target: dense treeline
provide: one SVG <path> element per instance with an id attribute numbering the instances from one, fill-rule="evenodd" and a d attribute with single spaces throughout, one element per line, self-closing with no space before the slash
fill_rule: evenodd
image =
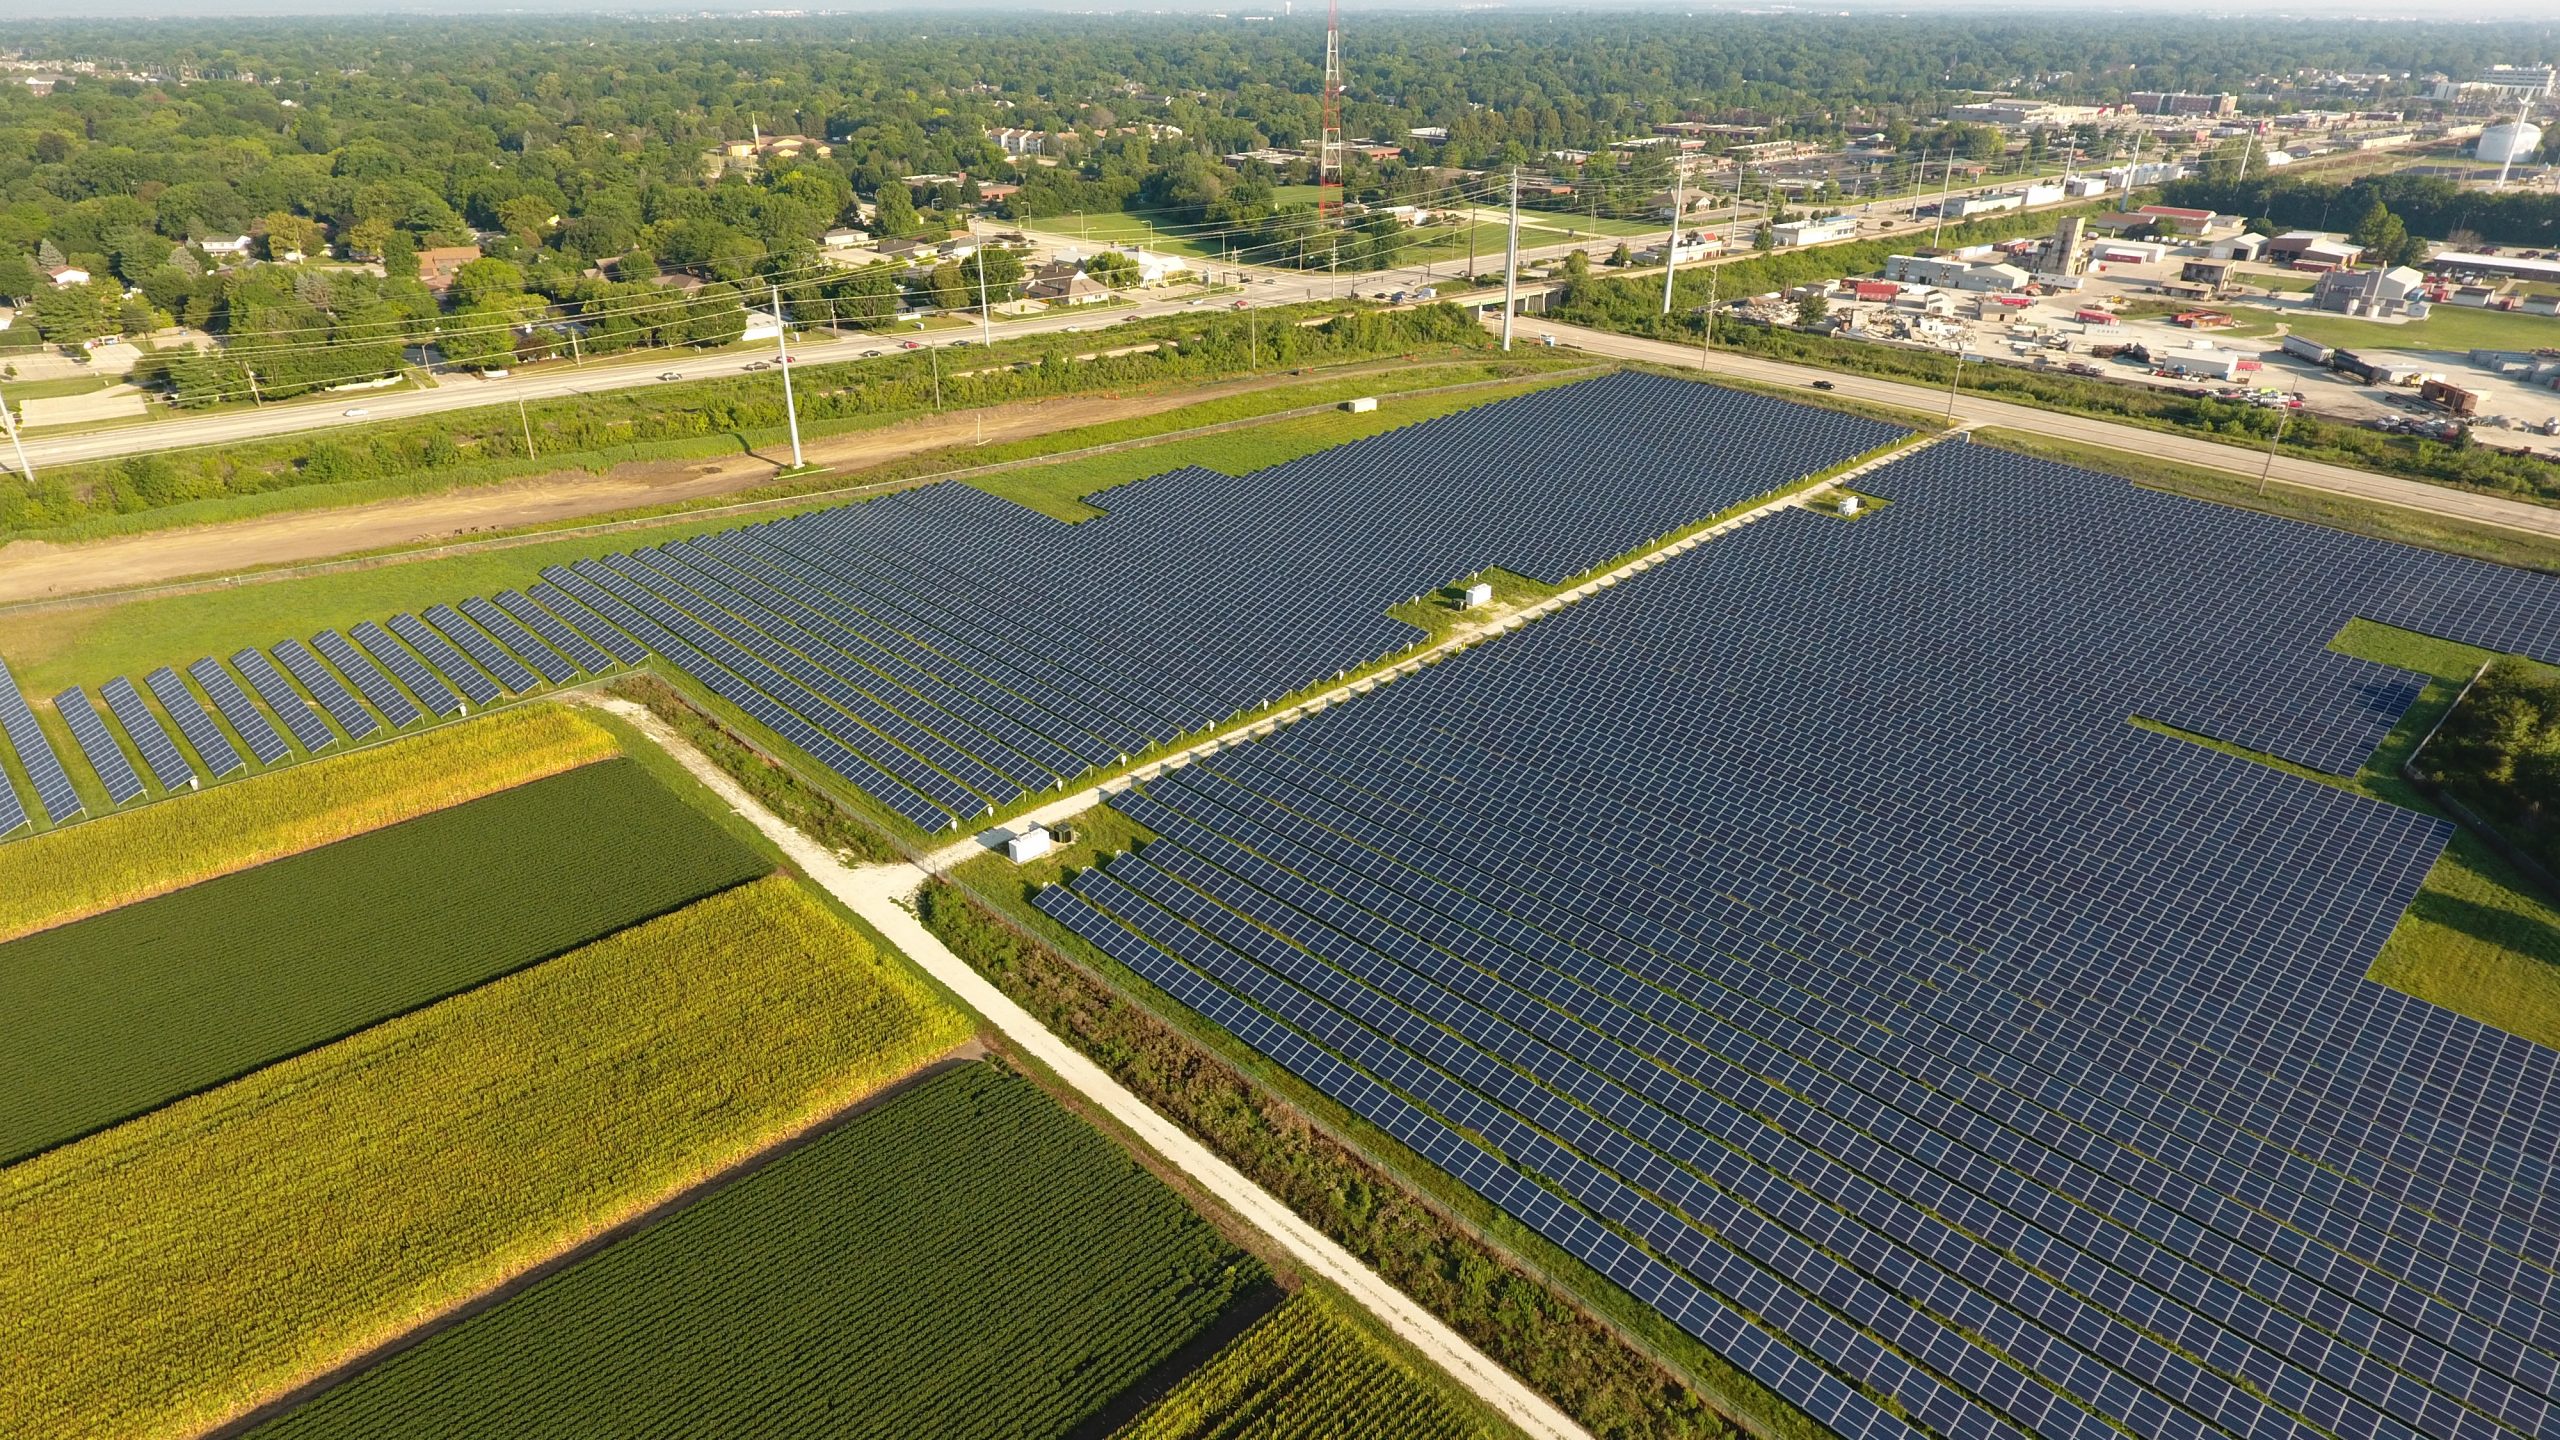
<path id="1" fill-rule="evenodd" d="M 2274 175 L 2238 183 L 2201 177 L 2172 183 L 2164 189 L 2164 202 L 2267 220 L 2269 228 L 2301 228 L 2352 231 L 2378 203 L 2417 237 L 2539 248 L 2560 246 L 2560 195 L 2518 189 L 2500 193 L 2466 189 L 2451 180 L 2407 172 L 2367 175 L 2346 184 Z"/>
<path id="2" fill-rule="evenodd" d="M 1229 225 L 1287 262 L 1313 211 L 1274 196 L 1306 166 L 1247 176 L 1227 169 L 1226 153 L 1305 144 L 1319 129 L 1321 28 L 1311 15 L 1252 25 L 1203 17 L 956 18 L 920 34 L 910 18 L 695 18 L 603 28 L 573 20 L 20 24 L 10 41 L 34 56 L 96 64 L 47 95 L 0 86 L 0 296 L 40 296 L 29 329 L 67 341 L 178 320 L 272 349 L 344 346 L 325 362 L 283 356 L 170 378 L 193 399 L 231 398 L 272 368 L 279 390 L 381 372 L 397 341 L 437 341 L 461 364 L 502 361 L 512 323 L 543 313 L 598 322 L 603 345 L 715 340 L 739 300 L 784 283 L 793 307 L 890 304 L 912 276 L 819 277 L 814 244 L 831 226 L 859 220 L 893 236 L 947 225 L 1000 181 L 1022 186 L 1003 206 L 1016 217 L 1142 204 Z M 1400 144 L 1419 126 L 1448 132 L 1408 158 L 1444 166 L 1548 165 L 1676 118 L 1741 119 L 1814 140 L 1880 127 L 1899 144 L 1991 153 L 1997 137 L 1938 121 L 1954 92 L 1984 88 L 2105 101 L 2134 88 L 2243 89 L 2256 77 L 2306 68 L 2458 72 L 2547 49 L 2533 26 L 2159 25 L 2147 19 L 1578 16 L 1362 16 L 1351 39 L 1345 131 Z M 443 306 L 414 279 L 419 248 L 476 241 L 496 264 Z M 222 242 L 246 235 L 256 256 L 367 256 L 388 277 L 258 278 Z M 1353 158 L 1353 198 L 1413 197 L 1436 183 L 1406 158 Z M 663 266 L 737 288 L 690 301 L 651 285 Z M 1048 136 L 1044 160 L 1009 156 L 989 133 L 1012 126 Z M 50 286 L 40 268 L 86 269 L 91 285 Z M 749 156 L 732 151 L 778 135 L 799 139 Z M 1612 201 L 1643 198 L 1640 173 Z"/>
<path id="3" fill-rule="evenodd" d="M 537 456 L 547 463 L 574 464 L 651 445 L 780 428 L 785 422 L 783 396 L 773 376 L 738 376 L 533 403 L 524 414 L 496 407 L 244 445 L 142 454 L 120 460 L 45 468 L 32 487 L 14 474 L 0 476 L 0 535 L 62 526 L 95 516 L 129 514 L 190 502 L 310 486 L 413 478 L 422 486 L 523 472 Z M 1262 311 L 1250 316 L 1194 314 L 1113 329 L 1110 348 L 1145 347 L 1128 354 L 1096 354 L 1085 337 L 1057 334 L 998 343 L 996 350 L 890 356 L 876 360 L 795 369 L 799 419 L 808 428 L 945 406 L 960 407 L 1172 380 L 1199 379 L 1403 352 L 1424 346 L 1481 348 L 1491 343 L 1465 313 L 1446 304 L 1405 311 L 1355 310 L 1319 305 Z"/>
<path id="4" fill-rule="evenodd" d="M 2522 657 L 2506 656 L 2492 662 L 2424 751 L 2424 768 L 2548 869 L 2560 872 L 2560 673 Z"/>

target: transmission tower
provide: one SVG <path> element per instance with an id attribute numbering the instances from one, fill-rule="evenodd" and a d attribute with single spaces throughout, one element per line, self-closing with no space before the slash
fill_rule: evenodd
<path id="1" fill-rule="evenodd" d="M 1341 127 L 1340 100 L 1344 89 L 1340 61 L 1339 32 L 1339 0 L 1332 0 L 1329 10 L 1322 98 L 1318 180 L 1320 225 L 1330 230 L 1339 220 L 1343 174 L 1344 141 Z"/>

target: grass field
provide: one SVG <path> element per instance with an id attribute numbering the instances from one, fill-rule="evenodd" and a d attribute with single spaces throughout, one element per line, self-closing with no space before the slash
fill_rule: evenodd
<path id="1" fill-rule="evenodd" d="M 2 1171 L 0 1195 L 0 1433 L 65 1439 L 195 1432 L 368 1348 L 868 1094 L 967 1038 L 970 1022 L 785 877 L 750 884 Z"/>
<path id="2" fill-rule="evenodd" d="M 33 935 L 0 948 L 0 1013 L 12 1016 L 10 1045 L 0 1049 L 0 1164 L 7 1164 L 742 883 L 771 868 L 627 760 L 602 762 Z"/>
<path id="3" fill-rule="evenodd" d="M 1501 1434 L 1444 1393 L 1445 1379 L 1437 1381 L 1374 1336 L 1327 1293 L 1303 1290 L 1258 1322 L 1117 1434 L 1117 1440 L 1328 1440 L 1342 1436 L 1393 1436 L 1403 1440 L 1469 1440 Z"/>
<path id="4" fill-rule="evenodd" d="M 582 716 L 554 705 L 514 707 L 388 745 L 379 745 L 0 845 L 0 941 L 80 918 L 613 756 L 620 749 L 613 736 Z"/>
<path id="5" fill-rule="evenodd" d="M 1260 1264 L 1235 1249 L 1110 1142 L 1020 1077 L 983 1063 L 935 1075 L 763 1170 L 341 1387 L 255 1433 L 270 1440 L 437 1435 L 541 1437 L 610 1434 L 729 1436 L 1051 1436 L 1068 1434 L 1266 1279 Z"/>
<path id="6" fill-rule="evenodd" d="M 2314 312 L 2288 311 L 2282 316 L 2293 334 L 2326 344 L 2348 348 L 2435 351 L 2466 351 L 2477 348 L 2523 351 L 2560 344 L 2560 317 L 2538 316 L 2443 305 L 2433 307 L 2425 320 L 2387 323 Z"/>

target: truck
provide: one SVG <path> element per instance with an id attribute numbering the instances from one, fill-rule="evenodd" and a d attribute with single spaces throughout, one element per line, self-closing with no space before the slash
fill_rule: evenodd
<path id="1" fill-rule="evenodd" d="M 2336 352 L 2333 347 L 2301 336 L 2288 336 L 2282 342 L 2281 349 L 2283 353 L 2322 366 L 2328 366 L 2333 362 Z"/>
<path id="2" fill-rule="evenodd" d="M 2423 400 L 2441 408 L 2450 414 L 2459 417 L 2473 416 L 2478 410 L 2479 397 L 2476 393 L 2441 379 L 2429 379 L 2422 384 L 2420 393 Z"/>
<path id="3" fill-rule="evenodd" d="M 2109 311 L 2093 307 L 2084 307 L 2075 311 L 2073 318 L 2084 325 L 2095 326 L 2113 326 L 2119 323 L 2117 316 Z"/>

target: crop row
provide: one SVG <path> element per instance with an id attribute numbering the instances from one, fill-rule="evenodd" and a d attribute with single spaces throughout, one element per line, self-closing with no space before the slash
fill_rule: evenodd
<path id="1" fill-rule="evenodd" d="M 197 1432 L 298 1384 L 883 1086 L 968 1037 L 970 1021 L 786 876 L 744 885 L 0 1172 L 0 1434 L 64 1439 Z"/>
<path id="2" fill-rule="evenodd" d="M 1403 1440 L 1476 1440 L 1493 1432 L 1396 1351 L 1340 1310 L 1341 1303 L 1322 1291 L 1301 1291 L 1252 1326 L 1123 1429 L 1114 1440 L 1322 1440 L 1342 1436 L 1396 1436 Z"/>
<path id="3" fill-rule="evenodd" d="M 493 1437 L 616 1434 L 759 1436 L 1053 1436 L 1066 1433 L 1211 1324 L 1232 1299 L 1268 1277 L 1107 1139 L 1020 1078 L 991 1064 L 972 1064 L 935 1076 L 739 1183 L 329 1393 L 258 1433 L 263 1440 L 453 1434 Z"/>
<path id="4" fill-rule="evenodd" d="M 562 706 L 520 706 L 391 745 L 366 748 L 0 846 L 0 940 L 11 939 L 615 755 L 619 744 L 602 726 Z"/>
<path id="5" fill-rule="evenodd" d="M 581 768 L 0 945 L 0 1013 L 10 1017 L 11 1042 L 0 1048 L 0 1165 L 21 1158 L 635 924 L 766 872 L 770 865 L 625 758 Z"/>

